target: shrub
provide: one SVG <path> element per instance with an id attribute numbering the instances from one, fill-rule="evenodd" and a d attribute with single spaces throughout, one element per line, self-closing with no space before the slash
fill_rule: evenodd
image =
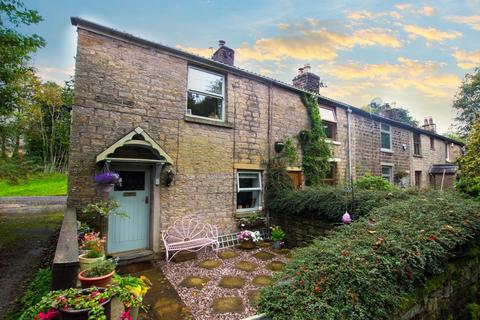
<path id="1" fill-rule="evenodd" d="M 410 196 L 408 192 L 396 189 L 390 192 L 384 191 L 354 190 L 353 199 L 351 192 L 347 192 L 340 187 L 320 186 L 294 191 L 285 191 L 271 198 L 268 204 L 268 207 L 272 214 L 285 215 L 291 215 L 295 217 L 310 216 L 326 219 L 333 222 L 339 222 L 346 209 L 352 213 L 355 218 L 368 214 L 372 209 L 388 204 L 390 201 L 398 199 L 406 199 Z M 418 192 L 412 190 L 413 193 Z"/>
<path id="2" fill-rule="evenodd" d="M 20 299 L 20 305 L 23 310 L 21 315 L 10 318 L 12 319 L 29 320 L 34 318 L 36 314 L 29 309 L 30 307 L 35 305 L 41 300 L 43 296 L 50 292 L 51 282 L 51 269 L 39 269 L 36 273 L 32 280 L 29 284 L 24 294 Z M 9 319 L 8 315 L 6 319 Z"/>
<path id="3" fill-rule="evenodd" d="M 21 179 L 25 179 L 29 174 L 34 173 L 41 171 L 41 166 L 37 165 L 35 161 L 24 161 L 16 159 L 12 160 L 13 159 L 0 159 L 0 179 L 2 179 L 15 184 Z"/>
<path id="4" fill-rule="evenodd" d="M 476 198 L 480 198 L 480 176 L 476 176 L 478 177 L 470 177 L 472 178 L 463 177 L 456 183 L 455 188 L 459 191 L 471 197 Z"/>
<path id="5" fill-rule="evenodd" d="M 382 177 L 380 176 L 365 175 L 355 180 L 355 185 L 358 189 L 367 190 L 387 191 L 391 191 L 394 187 L 392 184 Z"/>
<path id="6" fill-rule="evenodd" d="M 335 229 L 330 237 L 322 240 L 318 239 L 311 245 L 296 252 L 292 261 L 288 263 L 278 282 L 274 286 L 266 288 L 262 293 L 259 309 L 274 319 L 310 319 L 312 314 L 320 315 L 324 319 L 388 319 L 406 301 L 409 294 L 413 292 L 416 285 L 422 284 L 427 276 L 441 272 L 447 259 L 453 256 L 453 251 L 466 245 L 480 235 L 480 204 L 451 193 L 443 193 L 431 191 L 414 196 L 407 200 L 391 202 L 387 205 L 373 210 L 371 214 L 353 223 Z"/>

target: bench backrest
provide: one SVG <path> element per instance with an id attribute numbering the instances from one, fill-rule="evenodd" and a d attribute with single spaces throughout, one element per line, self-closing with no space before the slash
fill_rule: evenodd
<path id="1" fill-rule="evenodd" d="M 163 240 L 168 243 L 172 243 L 185 241 L 203 238 L 216 239 L 218 238 L 218 233 L 216 227 L 209 224 L 200 222 L 199 220 L 191 216 L 187 216 L 183 218 L 175 221 L 173 225 L 168 228 L 164 231 L 162 233 Z"/>

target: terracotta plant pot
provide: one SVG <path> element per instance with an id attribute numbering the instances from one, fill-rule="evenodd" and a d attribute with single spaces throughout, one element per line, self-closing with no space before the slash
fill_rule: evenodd
<path id="1" fill-rule="evenodd" d="M 104 260 L 105 260 L 105 255 L 100 256 L 102 257 L 94 258 L 87 258 L 85 257 L 86 253 L 79 256 L 80 270 L 81 271 L 83 271 L 89 268 L 93 265 Z"/>
<path id="2" fill-rule="evenodd" d="M 114 271 L 113 271 L 109 274 L 98 277 L 90 278 L 85 277 L 84 275 L 86 271 L 85 269 L 84 271 L 82 271 L 78 274 L 78 278 L 81 282 L 82 288 L 88 288 L 92 286 L 101 287 L 106 287 L 111 283 L 113 274 L 116 272 Z"/>
<path id="3" fill-rule="evenodd" d="M 57 318 L 55 319 L 64 320 L 88 320 L 88 312 L 91 310 L 89 309 L 74 310 L 68 309 L 58 309 L 59 314 Z M 100 304 L 104 307 L 105 313 L 107 320 L 111 319 L 110 315 L 111 311 L 111 297 L 107 300 Z M 104 290 L 101 288 L 99 288 L 99 290 Z"/>
<path id="4" fill-rule="evenodd" d="M 241 241 L 240 244 L 240 248 L 250 250 L 255 248 L 256 246 L 255 242 L 251 239 L 250 239 L 246 241 Z"/>

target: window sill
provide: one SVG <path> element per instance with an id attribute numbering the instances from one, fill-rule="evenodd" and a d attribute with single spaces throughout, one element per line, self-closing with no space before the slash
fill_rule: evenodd
<path id="1" fill-rule="evenodd" d="M 413 157 L 419 158 L 423 158 L 424 157 L 420 154 L 413 154 Z"/>
<path id="2" fill-rule="evenodd" d="M 389 149 L 385 149 L 381 148 L 380 150 L 381 152 L 393 154 L 394 153 L 393 150 Z"/>
<path id="3" fill-rule="evenodd" d="M 333 140 L 327 138 L 324 140 L 328 143 L 335 145 L 341 145 L 341 142 Z"/>
<path id="4" fill-rule="evenodd" d="M 237 210 L 235 213 L 234 217 L 237 218 L 251 217 L 257 215 L 261 217 L 265 217 L 264 212 L 262 209 L 254 209 L 247 211 L 237 211 L 242 209 L 237 209 Z"/>
<path id="5" fill-rule="evenodd" d="M 228 128 L 232 129 L 233 128 L 233 124 L 226 122 L 215 120 L 211 120 L 207 118 L 196 117 L 194 116 L 185 115 L 183 119 L 187 122 L 202 124 L 215 126 L 220 127 Z"/>

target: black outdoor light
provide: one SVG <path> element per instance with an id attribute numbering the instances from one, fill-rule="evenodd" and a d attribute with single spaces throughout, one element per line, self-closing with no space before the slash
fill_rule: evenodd
<path id="1" fill-rule="evenodd" d="M 283 152 L 282 151 L 284 148 L 284 142 L 282 141 L 276 141 L 274 145 L 274 148 L 277 153 Z"/>
<path id="2" fill-rule="evenodd" d="M 306 141 L 308 137 L 308 132 L 306 130 L 302 130 L 301 132 L 300 130 L 299 137 L 300 141 L 302 142 L 306 142 Z"/>

